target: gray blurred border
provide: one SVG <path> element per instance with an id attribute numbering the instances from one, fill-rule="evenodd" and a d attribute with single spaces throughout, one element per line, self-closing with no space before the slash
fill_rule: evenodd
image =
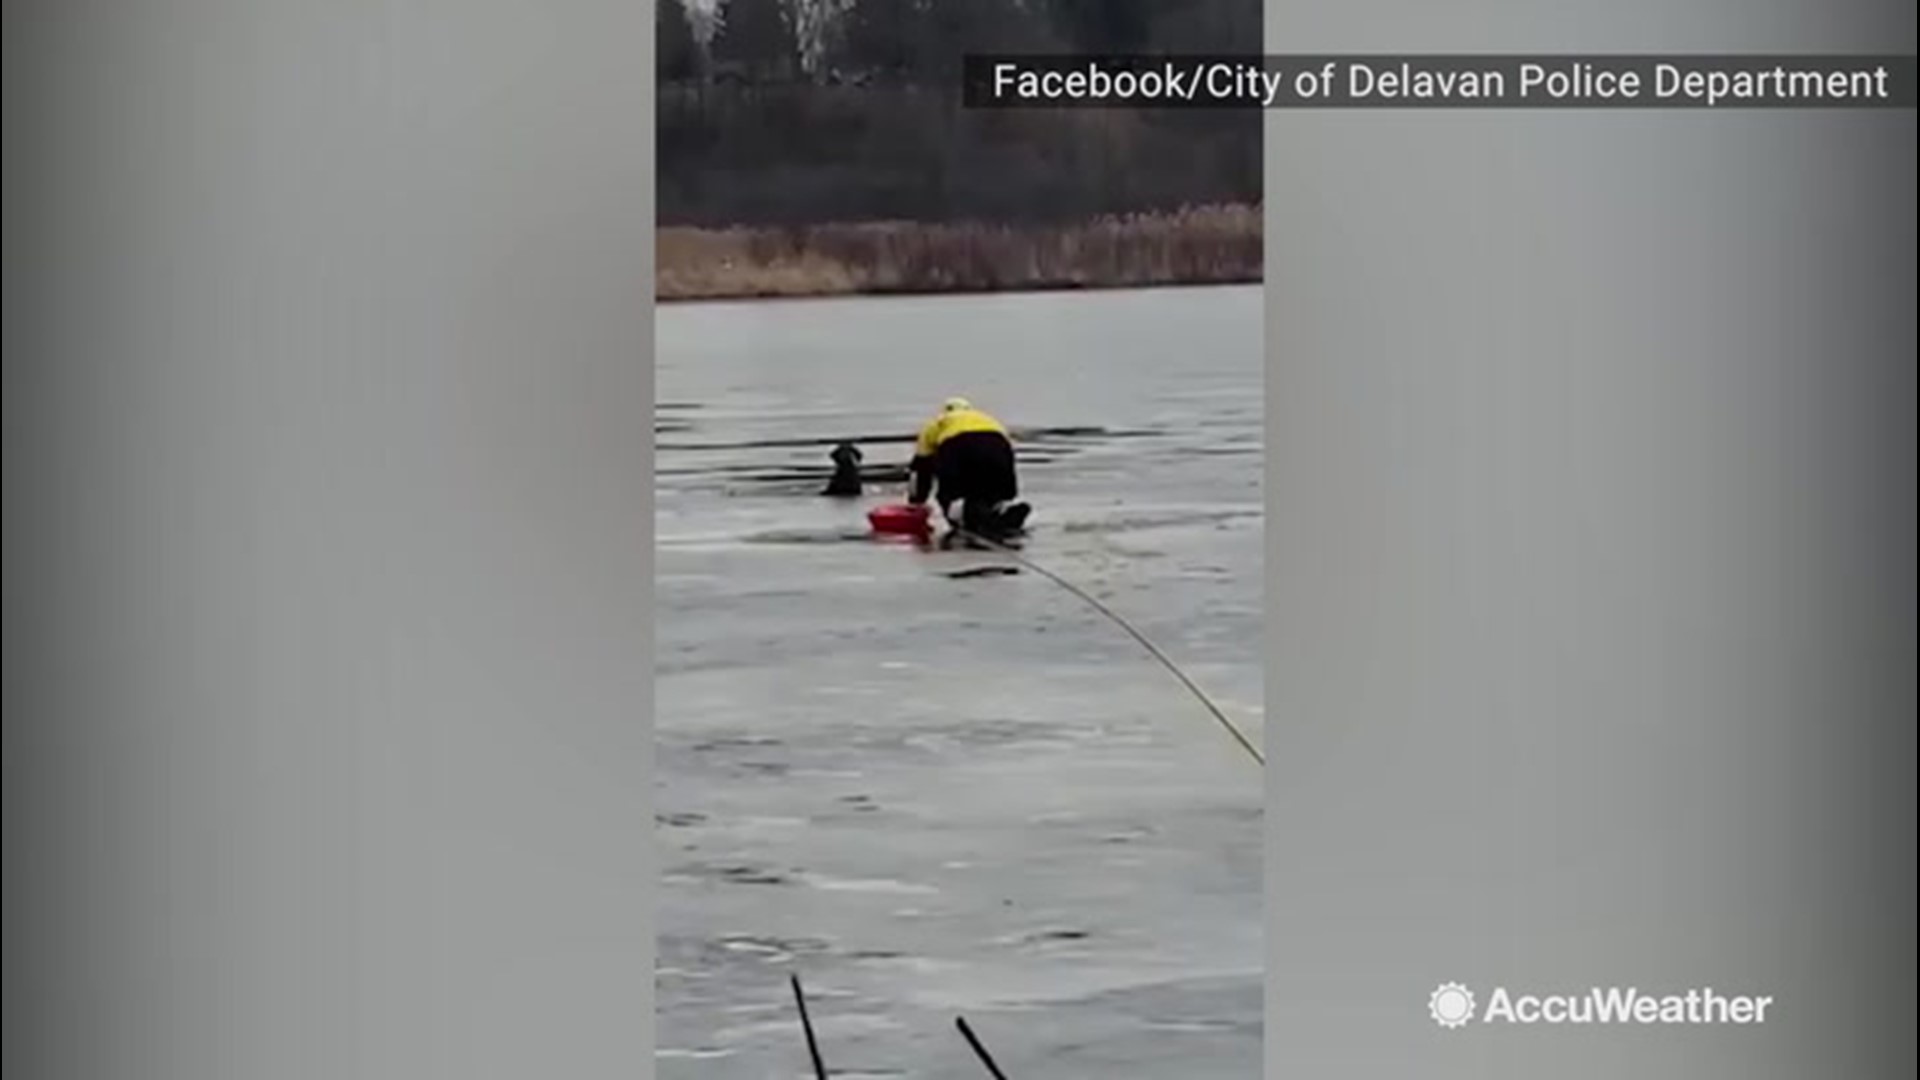
<path id="1" fill-rule="evenodd" d="M 1911 113 L 1287 113 L 1267 116 L 1269 397 L 1268 1068 L 1273 1076 L 1901 1077 L 1915 1072 L 1914 125 Z M 1465 4 L 1367 0 L 1352 4 L 1267 5 L 1266 48 L 1278 52 L 1913 52 L 1912 4 L 1721 0 Z M 1615 984 L 1775 995 L 1774 1019 L 1757 1029 L 1438 1028 L 1426 1015 L 1427 995 L 1442 981 L 1549 993 Z"/>
<path id="2" fill-rule="evenodd" d="M 5 6 L 5 1054 L 9 1074 L 51 1078 L 633 1077 L 651 1074 L 651 563 L 652 11 L 647 3 L 524 4 L 493 0 L 276 4 L 82 1 Z"/>

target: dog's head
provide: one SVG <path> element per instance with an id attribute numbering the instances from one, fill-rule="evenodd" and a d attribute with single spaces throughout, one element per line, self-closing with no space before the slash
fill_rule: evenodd
<path id="1" fill-rule="evenodd" d="M 850 470 L 859 464 L 863 459 L 861 451 L 851 443 L 843 442 L 834 448 L 830 455 L 831 460 L 842 470 Z"/>

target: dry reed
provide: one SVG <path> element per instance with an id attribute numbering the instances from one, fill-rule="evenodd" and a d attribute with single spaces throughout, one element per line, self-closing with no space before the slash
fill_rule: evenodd
<path id="1" fill-rule="evenodd" d="M 1133 215 L 1062 226 L 1034 226 L 884 222 L 769 228 L 661 227 L 657 234 L 657 299 L 663 301 L 897 293 L 975 292 L 1241 283 L 1261 281 L 1263 253 L 1262 211 L 1257 205 L 1191 207 L 1174 213 Z"/>

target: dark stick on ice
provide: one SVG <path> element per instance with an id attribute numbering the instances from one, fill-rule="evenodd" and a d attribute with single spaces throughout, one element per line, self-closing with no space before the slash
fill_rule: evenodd
<path id="1" fill-rule="evenodd" d="M 798 976 L 790 975 L 791 983 L 807 1043 L 814 1071 L 818 1080 L 828 1080 L 828 1074 L 819 1050 Z"/>
<path id="2" fill-rule="evenodd" d="M 956 1025 L 976 1055 L 996 1080 L 1008 1080 L 1005 1075 L 972 1030 L 963 1017 L 956 1017 Z"/>

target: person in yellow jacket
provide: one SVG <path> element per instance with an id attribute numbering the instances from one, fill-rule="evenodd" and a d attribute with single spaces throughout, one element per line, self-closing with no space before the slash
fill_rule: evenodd
<path id="1" fill-rule="evenodd" d="M 1023 529 L 1031 507 L 1015 500 L 1019 494 L 1014 446 L 1004 425 L 963 398 L 951 398 L 919 432 L 910 468 L 911 484 L 908 501 L 921 506 L 932 496 L 948 521 L 975 535 L 992 538 L 1014 535 Z M 953 509 L 955 503 L 961 504 L 957 517 Z"/>

